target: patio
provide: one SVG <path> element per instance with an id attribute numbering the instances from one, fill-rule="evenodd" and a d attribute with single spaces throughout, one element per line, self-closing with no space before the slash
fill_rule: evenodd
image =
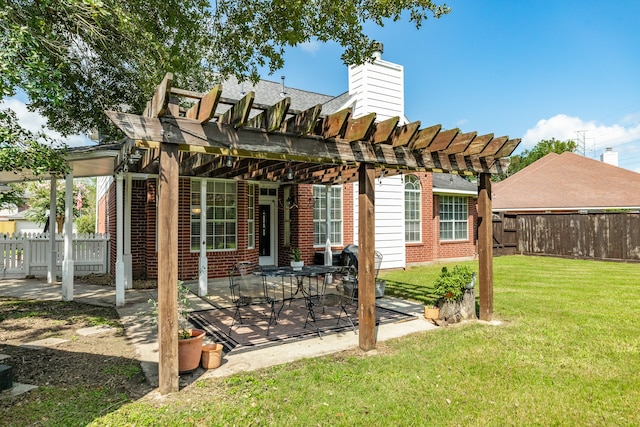
<path id="1" fill-rule="evenodd" d="M 306 358 L 319 356 L 358 348 L 358 335 L 351 332 L 341 334 L 323 334 L 319 339 L 317 336 L 276 345 L 238 353 L 231 352 L 224 355 L 222 365 L 213 371 L 200 368 L 193 372 L 179 377 L 184 386 L 199 378 L 228 376 L 240 372 L 249 371 Z M 127 305 L 116 308 L 125 329 L 125 334 L 135 349 L 148 382 L 155 387 L 159 385 L 157 328 L 144 320 L 144 314 L 153 310 L 148 302 L 148 298 L 157 298 L 157 289 L 131 289 L 126 291 Z M 407 313 L 413 316 L 413 320 L 383 324 L 376 328 L 378 342 L 421 331 L 436 329 L 435 325 L 425 320 L 421 315 L 423 305 L 392 298 L 385 297 L 377 300 L 378 305 Z M 60 283 L 48 284 L 46 278 L 27 279 L 21 278 L 5 278 L 0 287 L 0 295 L 8 297 L 60 301 Z M 208 281 L 209 293 L 206 300 L 190 292 L 189 298 L 194 311 L 207 310 L 216 307 L 233 307 L 229 294 L 228 279 L 216 279 Z M 116 287 L 87 284 L 78 279 L 75 289 L 75 301 L 94 305 L 114 306 Z M 191 290 L 197 290 L 198 282 L 185 283 Z M 207 337 L 204 342 L 211 343 L 211 339 Z"/>

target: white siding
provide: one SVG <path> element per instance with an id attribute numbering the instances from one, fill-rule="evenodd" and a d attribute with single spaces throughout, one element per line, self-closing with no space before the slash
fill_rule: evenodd
<path id="1" fill-rule="evenodd" d="M 406 264 L 406 258 L 404 238 L 404 188 L 401 177 L 399 175 L 383 179 L 380 185 L 380 180 L 376 180 L 375 189 L 375 249 L 381 252 L 383 256 L 382 268 L 404 268 Z M 357 245 L 358 227 L 358 185 L 357 182 L 354 186 L 354 228 L 355 242 Z"/>
<path id="2" fill-rule="evenodd" d="M 356 105 L 354 111 L 354 117 L 361 117 L 374 111 L 377 115 L 377 121 L 382 121 L 398 115 L 404 121 L 404 74 L 402 66 L 379 59 L 372 63 L 349 67 L 349 94 L 356 99 Z"/>

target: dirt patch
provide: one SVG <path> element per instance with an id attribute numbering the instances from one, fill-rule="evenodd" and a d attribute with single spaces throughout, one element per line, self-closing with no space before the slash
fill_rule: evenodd
<path id="1" fill-rule="evenodd" d="M 79 282 L 80 282 L 92 285 L 115 286 L 115 279 L 113 275 L 109 274 L 91 274 L 75 278 Z M 132 284 L 133 289 L 152 289 L 157 288 L 157 279 L 134 279 Z"/>
<path id="2" fill-rule="evenodd" d="M 0 297 L 0 354 L 11 356 L 0 362 L 13 367 L 13 381 L 39 386 L 64 387 L 72 386 L 100 390 L 104 389 L 125 395 L 127 399 L 137 399 L 152 390 L 143 374 L 133 348 L 127 340 L 115 308 L 94 306 L 75 302 L 64 302 L 23 300 Z M 48 338 L 56 338 L 68 340 L 62 343 L 38 349 L 23 347 L 28 343 Z M 83 336 L 77 330 L 98 325 L 106 325 L 112 327 L 98 334 Z M 10 406 L 34 398 L 35 394 L 30 392 L 7 400 Z"/>

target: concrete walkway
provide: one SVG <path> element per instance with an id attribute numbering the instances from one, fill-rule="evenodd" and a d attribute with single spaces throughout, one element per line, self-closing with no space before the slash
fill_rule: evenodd
<path id="1" fill-rule="evenodd" d="M 200 368 L 190 374 L 180 376 L 181 388 L 200 378 L 228 376 L 237 373 L 290 362 L 304 358 L 314 357 L 358 348 L 359 342 L 358 335 L 352 333 L 324 335 L 320 338 L 313 338 L 237 354 L 230 353 L 223 356 L 222 364 L 219 368 L 208 370 Z M 157 327 L 144 318 L 153 310 L 147 300 L 158 297 L 155 289 L 136 290 L 126 290 L 124 306 L 116 308 L 125 329 L 126 336 L 135 349 L 138 358 L 149 382 L 154 387 L 158 387 L 158 354 Z M 380 325 L 377 329 L 377 341 L 383 341 L 417 332 L 432 330 L 437 327 L 424 318 L 422 305 L 391 298 L 381 298 L 376 303 L 398 310 L 416 315 L 415 319 L 396 323 Z M 17 279 L 5 278 L 0 281 L 0 295 L 9 297 L 57 301 L 61 300 L 61 284 L 47 284 L 45 279 Z M 115 287 L 83 284 L 79 279 L 74 286 L 74 301 L 103 306 L 115 306 Z M 204 310 L 212 308 L 208 302 L 190 293 L 189 297 L 194 310 Z"/>

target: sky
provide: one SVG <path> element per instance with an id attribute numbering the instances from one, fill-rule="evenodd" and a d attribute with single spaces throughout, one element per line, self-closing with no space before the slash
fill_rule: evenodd
<path id="1" fill-rule="evenodd" d="M 464 132 L 492 133 L 522 139 L 516 154 L 544 139 L 573 140 L 579 143 L 578 153 L 599 159 L 605 148 L 610 147 L 618 153 L 619 166 L 640 172 L 640 1 L 634 0 L 540 0 L 532 1 L 510 0 L 450 0 L 445 2 L 453 11 L 439 19 L 428 19 L 418 31 L 406 20 L 388 24 L 381 28 L 374 26 L 366 27 L 368 36 L 384 43 L 383 60 L 403 65 L 405 76 L 405 114 L 410 121 L 420 120 L 423 127 L 441 123 L 445 129 L 458 127 Z M 348 89 L 347 70 L 340 58 L 342 51 L 338 44 L 310 44 L 288 50 L 283 69 L 265 78 L 278 82 L 283 74 L 287 85 L 336 96 Z"/>
<path id="2" fill-rule="evenodd" d="M 640 173 L 640 0 L 448 0 L 452 12 L 439 19 L 428 19 L 418 31 L 407 19 L 380 26 L 368 25 L 364 29 L 370 38 L 383 42 L 384 48 L 383 59 L 403 66 L 405 75 L 405 114 L 410 121 L 420 120 L 423 127 L 440 124 L 446 129 L 458 127 L 464 132 L 492 133 L 522 139 L 516 154 L 544 139 L 573 140 L 579 144 L 578 153 L 598 159 L 608 146 L 618 153 L 619 166 Z M 310 43 L 287 50 L 285 67 L 271 75 L 264 73 L 263 78 L 279 82 L 283 74 L 287 86 L 336 96 L 348 90 L 347 69 L 340 59 L 343 49 L 336 43 Z M 29 114 L 18 97 L 5 100 L 22 118 Z M 70 146 L 86 143 L 86 139 L 80 136 L 66 140 Z M 46 123 L 33 114 L 27 122 L 34 126 Z"/>

